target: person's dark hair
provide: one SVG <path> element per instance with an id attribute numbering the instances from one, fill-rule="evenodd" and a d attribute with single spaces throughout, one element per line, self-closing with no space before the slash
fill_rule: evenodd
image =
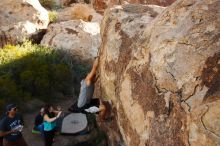
<path id="1" fill-rule="evenodd" d="M 7 105 L 6 108 L 7 112 L 11 110 L 12 109 L 17 107 L 16 104 L 12 103 L 11 103 Z"/>
<path id="2" fill-rule="evenodd" d="M 52 107 L 52 105 L 51 104 L 47 104 L 44 108 L 44 115 L 47 114 L 49 118 L 51 118 L 55 117 L 55 114 L 53 112 L 49 112 L 50 107 Z"/>
<path id="3" fill-rule="evenodd" d="M 8 115 L 8 113 L 11 109 L 16 108 L 17 108 L 16 104 L 12 103 L 8 104 L 7 104 L 5 108 L 5 115 Z"/>

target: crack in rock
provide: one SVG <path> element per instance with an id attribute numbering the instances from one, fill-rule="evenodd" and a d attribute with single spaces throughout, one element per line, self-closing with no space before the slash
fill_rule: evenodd
<path id="1" fill-rule="evenodd" d="M 209 107 L 210 106 L 206 105 L 207 109 L 206 110 L 202 115 L 200 119 L 201 122 L 205 130 L 213 134 L 218 137 L 220 137 L 220 135 L 218 134 L 217 134 L 211 130 L 207 128 L 203 120 L 204 116 L 208 113 L 209 109 Z"/>
<path id="2" fill-rule="evenodd" d="M 177 81 L 177 80 L 174 75 L 170 72 L 166 70 L 166 73 L 170 74 L 175 81 Z"/>
<path id="3" fill-rule="evenodd" d="M 197 85 L 194 87 L 193 93 L 184 99 L 184 101 L 186 101 L 190 98 L 195 95 L 197 90 L 199 86 L 199 84 L 195 84 Z"/>

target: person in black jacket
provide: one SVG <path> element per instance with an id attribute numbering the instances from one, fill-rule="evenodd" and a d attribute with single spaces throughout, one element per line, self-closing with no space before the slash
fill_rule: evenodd
<path id="1" fill-rule="evenodd" d="M 41 108 L 40 112 L 38 114 L 35 118 L 34 125 L 34 130 L 40 131 L 40 132 L 43 138 L 44 134 L 44 129 L 43 122 L 44 108 Z"/>

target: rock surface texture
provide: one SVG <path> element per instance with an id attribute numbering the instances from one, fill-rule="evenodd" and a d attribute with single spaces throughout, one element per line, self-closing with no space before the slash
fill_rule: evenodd
<path id="1" fill-rule="evenodd" d="M 99 47 L 101 42 L 100 35 L 100 30 L 99 23 L 97 22 L 85 22 L 81 20 L 72 20 L 70 21 L 66 21 L 58 23 L 51 24 L 48 29 L 47 33 L 44 36 L 41 42 L 42 45 L 49 46 L 53 48 L 62 50 L 67 54 L 73 59 L 83 61 L 90 61 L 94 59 L 97 55 L 98 47 Z"/>
<path id="2" fill-rule="evenodd" d="M 179 0 L 163 11 L 162 7 L 129 5 L 119 6 L 109 9 L 105 13 L 101 29 L 102 42 L 100 50 L 100 68 L 99 72 L 100 76 L 99 83 L 97 83 L 100 87 L 95 90 L 102 90 L 99 96 L 110 99 L 112 102 L 113 121 L 108 121 L 106 125 L 114 124 L 121 133 L 122 140 L 118 140 L 114 134 L 116 128 L 112 129 L 106 127 L 106 131 L 113 137 L 110 137 L 112 146 L 123 141 L 125 146 L 186 146 L 190 145 L 195 146 L 213 146 L 220 145 L 220 57 L 220 0 Z"/>
<path id="3" fill-rule="evenodd" d="M 114 5 L 121 5 L 126 3 L 133 4 L 149 4 L 147 5 L 152 4 L 162 6 L 168 6 L 170 5 L 175 1 L 177 0 L 109 0 L 111 1 L 107 0 L 92 0 L 92 4 L 95 10 L 100 13 L 103 14 L 105 9 L 108 7 L 112 7 Z"/>
<path id="4" fill-rule="evenodd" d="M 81 19 L 88 22 L 92 21 L 93 22 L 97 22 L 101 23 L 102 17 L 103 16 L 98 13 L 96 13 L 96 11 L 90 6 L 86 4 L 73 4 L 75 5 L 71 5 L 71 7 L 67 7 L 58 11 L 58 21 L 64 21 L 73 20 L 77 20 Z"/>
<path id="5" fill-rule="evenodd" d="M 49 21 L 48 15 L 48 11 L 42 7 L 38 0 L 33 1 L 31 0 L 1 0 L 0 5 L 0 47 L 2 47 L 6 44 L 13 44 L 17 42 L 21 42 L 26 38 L 27 38 L 38 30 L 47 28 Z"/>

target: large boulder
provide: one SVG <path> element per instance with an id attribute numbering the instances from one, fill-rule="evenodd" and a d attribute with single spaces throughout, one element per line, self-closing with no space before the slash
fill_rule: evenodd
<path id="1" fill-rule="evenodd" d="M 73 20 L 77 20 L 81 19 L 88 22 L 97 22 L 101 23 L 102 17 L 102 15 L 101 15 L 94 10 L 90 5 L 84 4 L 74 4 L 69 7 L 63 8 L 65 9 L 61 9 L 57 12 L 58 14 L 58 20 L 56 21 L 62 21 Z"/>
<path id="2" fill-rule="evenodd" d="M 112 101 L 112 109 L 115 121 L 111 123 L 116 123 L 126 146 L 132 146 L 137 145 L 142 146 L 147 145 L 151 146 L 170 145 L 181 146 L 185 145 L 200 146 L 211 146 L 220 145 L 220 129 L 219 131 L 220 120 L 219 116 L 220 110 L 219 106 L 220 98 L 220 4 L 220 0 L 179 0 L 165 10 L 154 19 L 153 18 L 159 13 L 158 8 L 133 6 L 129 5 L 119 6 L 106 12 L 104 16 L 101 29 L 102 43 L 100 53 L 100 81 L 99 86 L 96 90 L 101 90 L 100 97 L 105 97 Z M 107 132 L 112 133 L 111 129 L 107 129 Z M 116 138 L 111 141 L 117 141 Z"/>
<path id="3" fill-rule="evenodd" d="M 38 0 L 1 0 L 0 7 L 0 39 L 1 37 L 0 47 L 3 47 L 5 44 L 10 43 L 21 42 L 25 39 L 31 36 L 32 34 L 37 32 L 38 30 L 47 28 L 47 26 L 49 22 L 48 11 L 44 8 L 41 5 Z"/>
<path id="4" fill-rule="evenodd" d="M 126 93 L 128 94 L 132 92 L 129 88 L 121 87 L 125 68 L 130 60 L 131 55 L 141 55 L 139 54 L 133 54 L 132 48 L 137 42 L 139 37 L 149 24 L 153 21 L 156 16 L 166 9 L 163 7 L 151 5 L 147 6 L 141 5 L 124 5 L 122 6 L 118 5 L 106 10 L 102 23 L 101 28 L 102 43 L 100 49 L 100 82 L 97 83 L 95 92 L 97 97 L 104 97 L 108 98 L 112 100 L 113 105 L 112 109 L 115 116 L 113 121 L 107 125 L 99 125 L 106 130 L 110 139 L 109 144 L 112 146 L 119 145 L 124 140 L 120 140 L 120 135 L 115 131 L 121 131 L 121 134 L 127 145 L 133 146 L 139 143 L 141 138 L 144 143 L 147 139 L 141 136 L 142 135 L 144 136 L 146 132 L 146 123 L 142 120 L 145 118 L 144 113 L 140 107 L 136 102 L 132 107 L 130 104 L 132 101 L 132 96 L 125 95 Z M 121 94 L 119 88 L 123 88 L 124 90 Z M 141 56 L 137 56 L 138 59 Z M 144 88 L 139 90 L 145 90 Z M 116 122 L 118 125 L 118 130 L 117 127 Z M 129 114 L 130 116 L 126 115 Z"/>
<path id="5" fill-rule="evenodd" d="M 74 60 L 85 62 L 93 60 L 95 56 L 97 56 L 98 47 L 100 46 L 101 41 L 100 36 L 100 32 L 99 23 L 97 22 L 85 22 L 81 20 L 69 20 L 71 21 L 67 21 L 51 24 L 48 28 L 47 32 L 44 36 L 41 42 L 42 45 L 52 47 L 52 48 L 61 50 L 71 58 Z"/>
<path id="6" fill-rule="evenodd" d="M 115 5 L 120 5 L 128 3 L 131 4 L 148 4 L 146 5 L 152 4 L 162 6 L 168 6 L 170 5 L 175 1 L 177 0 L 109 0 L 111 1 L 107 0 L 93 0 L 91 1 L 93 6 L 96 11 L 102 14 L 103 14 L 106 8 L 109 7 L 113 7 Z"/>

